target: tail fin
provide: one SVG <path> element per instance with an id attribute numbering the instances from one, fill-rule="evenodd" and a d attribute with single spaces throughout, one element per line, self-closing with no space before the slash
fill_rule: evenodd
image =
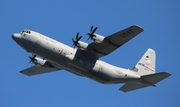
<path id="1" fill-rule="evenodd" d="M 137 73 L 137 74 L 141 76 L 150 74 L 154 74 L 155 72 L 155 65 L 156 55 L 154 50 L 149 48 L 142 57 L 133 69 L 133 71 Z"/>

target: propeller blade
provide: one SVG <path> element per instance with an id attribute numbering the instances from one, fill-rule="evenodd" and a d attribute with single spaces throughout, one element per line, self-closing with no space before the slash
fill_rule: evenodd
<path id="1" fill-rule="evenodd" d="M 32 60 L 34 60 L 35 62 L 36 58 L 35 60 L 36 55 L 33 55 Z"/>
<path id="2" fill-rule="evenodd" d="M 90 35 L 87 40 L 87 42 L 90 38 Z"/>
<path id="3" fill-rule="evenodd" d="M 72 38 L 73 44 L 75 42 L 74 38 Z"/>
<path id="4" fill-rule="evenodd" d="M 29 56 L 30 60 L 29 64 L 30 63 L 35 63 L 36 60 L 37 62 L 37 59 L 35 59 L 36 55 L 32 55 L 34 56 Z"/>
<path id="5" fill-rule="evenodd" d="M 94 27 L 96 28 L 92 31 L 92 34 L 94 34 L 98 27 Z"/>
<path id="6" fill-rule="evenodd" d="M 76 41 L 78 42 L 82 37 L 81 35 Z"/>
<path id="7" fill-rule="evenodd" d="M 93 26 L 91 26 L 89 34 L 88 32 L 87 34 L 89 37 L 87 40 L 91 39 L 89 38 L 94 39 L 92 38 L 97 36 L 94 34 L 96 31 L 98 27 L 95 27 L 93 30 Z"/>
<path id="8" fill-rule="evenodd" d="M 90 31 L 91 33 L 93 29 L 93 26 L 91 26 Z"/>
<path id="9" fill-rule="evenodd" d="M 76 35 L 76 39 L 72 38 L 73 43 L 72 47 L 73 45 L 75 49 L 76 45 L 77 47 L 78 42 L 82 37 L 81 35 L 79 38 L 79 31 Z"/>
<path id="10" fill-rule="evenodd" d="M 29 64 L 33 62 L 31 61 L 30 59 Z"/>
<path id="11" fill-rule="evenodd" d="M 76 35 L 76 40 L 77 40 L 79 36 L 79 31 Z"/>
<path id="12" fill-rule="evenodd" d="M 73 37 L 72 39 L 73 43 L 72 47 L 73 45 L 74 49 L 76 45 L 77 45 L 76 40 L 75 41 Z"/>

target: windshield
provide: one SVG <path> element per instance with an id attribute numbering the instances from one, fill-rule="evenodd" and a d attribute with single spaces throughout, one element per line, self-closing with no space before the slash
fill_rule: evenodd
<path id="1" fill-rule="evenodd" d="M 28 30 L 24 30 L 20 33 L 25 33 L 23 32 L 28 33 L 30 34 L 31 32 Z"/>

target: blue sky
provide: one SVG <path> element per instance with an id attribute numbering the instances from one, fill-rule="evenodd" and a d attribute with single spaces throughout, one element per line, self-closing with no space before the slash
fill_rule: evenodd
<path id="1" fill-rule="evenodd" d="M 0 87 L 0 106 L 3 107 L 57 107 L 61 106 L 66 107 L 113 107 L 117 106 L 130 107 L 152 107 L 156 106 L 165 107 L 177 107 L 180 105 L 179 98 L 180 100 L 179 68 L 178 64 L 180 59 L 180 20 L 180 9 L 178 0 L 168 0 L 160 1 L 154 0 L 148 1 L 140 0 L 136 1 L 130 0 L 111 0 L 107 1 L 101 0 L 92 0 L 88 1 L 82 0 L 50 0 L 52 1 L 36 0 L 27 1 L 19 0 L 1 0 L 0 3 L 0 31 L 1 39 L 0 46 L 1 50 Z M 24 29 L 30 29 L 39 32 L 66 44 L 68 45 L 72 45 L 71 38 L 75 37 L 76 33 L 79 32 L 83 36 L 82 40 L 86 42 L 87 38 L 86 33 L 89 32 L 90 25 L 98 26 L 98 29 L 96 33 L 106 36 L 123 29 L 132 25 L 138 25 L 145 29 L 143 32 L 123 46 L 109 55 L 100 59 L 120 67 L 132 69 L 137 62 L 148 48 L 153 48 L 156 52 L 157 57 L 156 68 L 156 72 L 167 71 L 173 75 L 157 84 L 157 87 L 150 87 L 127 93 L 120 92 L 118 89 L 123 85 L 121 84 L 104 85 L 87 78 L 79 77 L 64 70 L 47 74 L 30 77 L 20 74 L 19 71 L 28 67 L 32 66 L 32 64 L 28 64 L 29 60 L 28 58 L 31 54 L 25 51 L 12 40 L 11 35 Z"/>

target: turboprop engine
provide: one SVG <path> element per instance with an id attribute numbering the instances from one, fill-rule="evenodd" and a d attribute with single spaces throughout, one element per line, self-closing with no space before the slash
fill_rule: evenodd
<path id="1" fill-rule="evenodd" d="M 86 40 L 92 39 L 94 42 L 102 42 L 104 40 L 104 36 L 102 36 L 98 34 L 95 33 L 95 31 L 96 31 L 98 27 L 95 27 L 93 30 L 93 26 L 92 27 L 91 25 L 90 32 L 86 34 L 90 37 Z"/>
<path id="2" fill-rule="evenodd" d="M 36 66 L 49 67 L 54 67 L 49 63 L 47 62 L 49 61 L 39 58 L 37 58 L 36 55 L 32 55 L 34 56 L 29 56 L 30 60 L 29 64 L 30 63 L 34 63 Z"/>

